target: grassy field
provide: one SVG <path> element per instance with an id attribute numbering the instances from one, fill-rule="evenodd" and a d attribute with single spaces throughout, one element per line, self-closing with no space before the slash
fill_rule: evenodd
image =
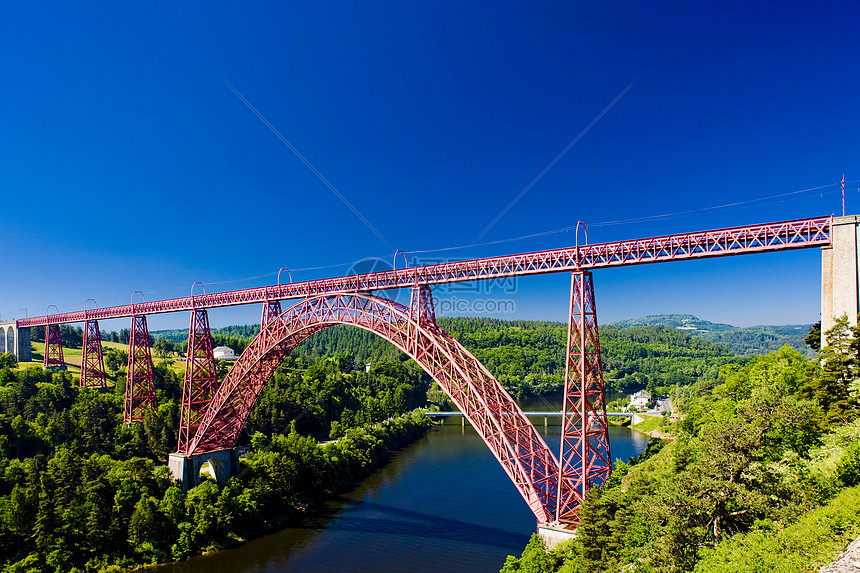
<path id="1" fill-rule="evenodd" d="M 71 348 L 63 347 L 63 356 L 68 372 L 74 375 L 80 376 L 83 353 L 82 348 Z M 44 354 L 45 342 L 31 342 L 33 360 L 29 362 L 19 362 L 17 368 L 22 369 L 32 366 L 42 367 Z M 170 358 L 162 358 L 153 356 L 153 363 L 158 364 L 165 362 L 172 362 L 171 368 L 178 374 L 183 375 L 185 368 L 185 360 L 174 357 Z M 128 347 L 126 344 L 102 341 L 103 348 L 112 348 L 128 352 Z M 109 384 L 113 384 L 114 380 L 109 380 Z"/>
<path id="2" fill-rule="evenodd" d="M 650 432 L 654 430 L 660 426 L 663 420 L 663 416 L 656 416 L 646 415 L 642 414 L 643 421 L 633 426 L 636 429 L 643 432 Z"/>

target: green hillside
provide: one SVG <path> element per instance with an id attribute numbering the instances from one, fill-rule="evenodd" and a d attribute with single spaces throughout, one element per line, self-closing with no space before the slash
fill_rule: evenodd
<path id="1" fill-rule="evenodd" d="M 655 573 L 682 572 L 705 573 L 761 572 L 798 573 L 819 571 L 860 534 L 860 407 L 857 365 L 860 349 L 851 342 L 860 336 L 860 330 L 842 319 L 830 333 L 820 359 L 808 360 L 789 347 L 754 358 L 742 366 L 731 365 L 721 370 L 717 386 L 697 384 L 677 390 L 672 398 L 681 415 L 676 420 L 660 419 L 660 430 L 669 440 L 652 439 L 643 454 L 617 464 L 603 488 L 590 491 L 579 510 L 577 536 L 547 552 L 536 534 L 520 558 L 508 557 L 501 572 Z"/>
<path id="2" fill-rule="evenodd" d="M 804 339 L 812 325 L 808 324 L 795 325 L 739 327 L 702 320 L 692 315 L 682 314 L 666 314 L 641 317 L 615 322 L 614 325 L 624 328 L 636 326 L 649 326 L 660 325 L 682 330 L 692 335 L 725 345 L 735 353 L 741 355 L 760 355 L 772 352 L 787 344 L 802 354 L 811 358 L 815 353 L 804 343 Z"/>

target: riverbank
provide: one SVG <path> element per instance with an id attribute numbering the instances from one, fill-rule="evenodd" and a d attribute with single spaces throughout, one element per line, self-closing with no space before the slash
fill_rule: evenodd
<path id="1" fill-rule="evenodd" d="M 422 412 L 416 411 L 370 426 L 348 429 L 339 440 L 321 444 L 292 430 L 288 435 L 269 438 L 259 433 L 252 437 L 252 452 L 244 459 L 242 472 L 221 490 L 212 482 L 206 482 L 187 493 L 185 501 L 185 520 L 175 523 L 177 535 L 170 542 L 170 559 L 158 561 L 169 563 L 239 545 L 251 539 L 276 531 L 318 503 L 351 487 L 383 465 L 392 452 L 423 436 L 434 425 Z M 155 545 L 156 540 L 143 540 L 154 548 L 152 557 L 166 556 L 167 544 L 162 541 L 160 547 Z"/>
<path id="2" fill-rule="evenodd" d="M 325 501 L 350 489 L 388 463 L 393 452 L 408 446 L 424 436 L 436 423 L 419 413 L 409 413 L 373 425 L 361 430 L 372 430 L 382 441 L 383 449 L 369 457 L 367 463 L 359 466 L 339 481 L 335 483 L 322 495 L 315 496 L 281 514 L 273 516 L 263 521 L 260 527 L 248 531 L 245 536 L 236 538 L 227 543 L 200 554 L 209 555 L 225 549 L 235 548 L 249 541 L 272 533 L 281 529 L 289 523 L 298 519 Z M 318 448 L 337 450 L 336 444 L 341 440 L 355 440 L 355 433 L 348 432 L 342 438 L 318 444 Z M 253 463 L 253 454 L 247 463 Z M 341 462 L 345 463 L 346 459 L 338 457 Z"/>
<path id="3" fill-rule="evenodd" d="M 671 424 L 671 420 L 664 416 L 660 415 L 639 414 L 640 421 L 634 424 L 636 417 L 630 420 L 629 427 L 633 430 L 646 435 L 650 437 L 668 441 L 678 439 L 666 431 L 667 426 Z"/>
<path id="4" fill-rule="evenodd" d="M 195 556 L 219 554 L 227 549 L 240 548 L 248 541 L 278 530 L 314 506 L 346 490 L 384 465 L 391 453 L 425 435 L 434 424 L 422 412 L 416 411 L 383 422 L 346 430 L 338 441 L 322 444 L 291 429 L 288 434 L 269 437 L 257 432 L 252 438 L 252 451 L 242 463 L 242 471 L 221 488 L 211 479 L 186 492 L 170 480 L 165 468 L 153 470 L 150 460 L 139 458 L 120 463 L 105 456 L 93 456 L 86 464 L 107 466 L 105 470 L 123 496 L 112 494 L 115 505 L 121 503 L 127 508 L 125 520 L 114 518 L 108 531 L 117 530 L 127 541 L 129 549 L 115 544 L 113 552 L 91 552 L 74 570 L 89 573 L 114 573 L 158 566 L 171 566 Z M 3 571 L 73 570 L 69 567 L 55 568 L 56 554 L 49 555 L 48 569 L 40 566 L 39 554 L 31 550 Z M 99 510 L 97 505 L 85 506 L 90 515 Z"/>

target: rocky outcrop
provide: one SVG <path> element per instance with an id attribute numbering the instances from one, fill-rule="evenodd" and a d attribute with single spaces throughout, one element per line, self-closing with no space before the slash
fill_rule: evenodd
<path id="1" fill-rule="evenodd" d="M 860 573 L 860 537 L 846 549 L 835 562 L 824 566 L 818 571 L 821 573 Z"/>

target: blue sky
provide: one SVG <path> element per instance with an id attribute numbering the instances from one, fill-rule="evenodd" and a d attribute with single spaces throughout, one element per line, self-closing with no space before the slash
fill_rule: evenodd
<path id="1" fill-rule="evenodd" d="M 838 180 L 845 174 L 848 214 L 860 212 L 860 155 L 856 25 L 859 9 L 852 3 L 758 5 L 746 2 L 698 3 L 488 2 L 262 3 L 249 7 L 217 1 L 198 7 L 98 2 L 73 4 L 34 2 L 0 6 L 0 103 L 0 270 L 0 318 L 42 315 L 50 303 L 65 311 L 79 310 L 90 297 L 101 306 L 125 304 L 138 289 L 150 300 L 187 295 L 196 280 L 210 292 L 274 283 L 279 267 L 290 267 L 296 280 L 341 275 L 362 258 L 469 245 L 597 116 L 601 118 L 480 238 L 483 244 L 587 223 L 591 243 L 841 212 Z M 708 320 L 744 325 L 813 322 L 819 318 L 820 253 L 807 251 L 607 270 L 594 273 L 600 322 L 656 313 L 691 313 Z M 496 316 L 565 320 L 570 276 L 555 275 L 520 280 L 514 292 L 459 293 L 439 289 L 437 299 L 512 300 L 517 311 Z M 410 259 L 468 258 L 566 246 L 575 242 L 572 231 L 440 252 L 410 253 Z M 232 85 L 373 227 L 373 232 L 227 85 Z M 261 309 L 244 307 L 210 312 L 212 325 L 254 322 Z M 187 314 L 150 317 L 150 329 L 186 326 Z M 102 329 L 127 327 L 116 320 Z"/>

